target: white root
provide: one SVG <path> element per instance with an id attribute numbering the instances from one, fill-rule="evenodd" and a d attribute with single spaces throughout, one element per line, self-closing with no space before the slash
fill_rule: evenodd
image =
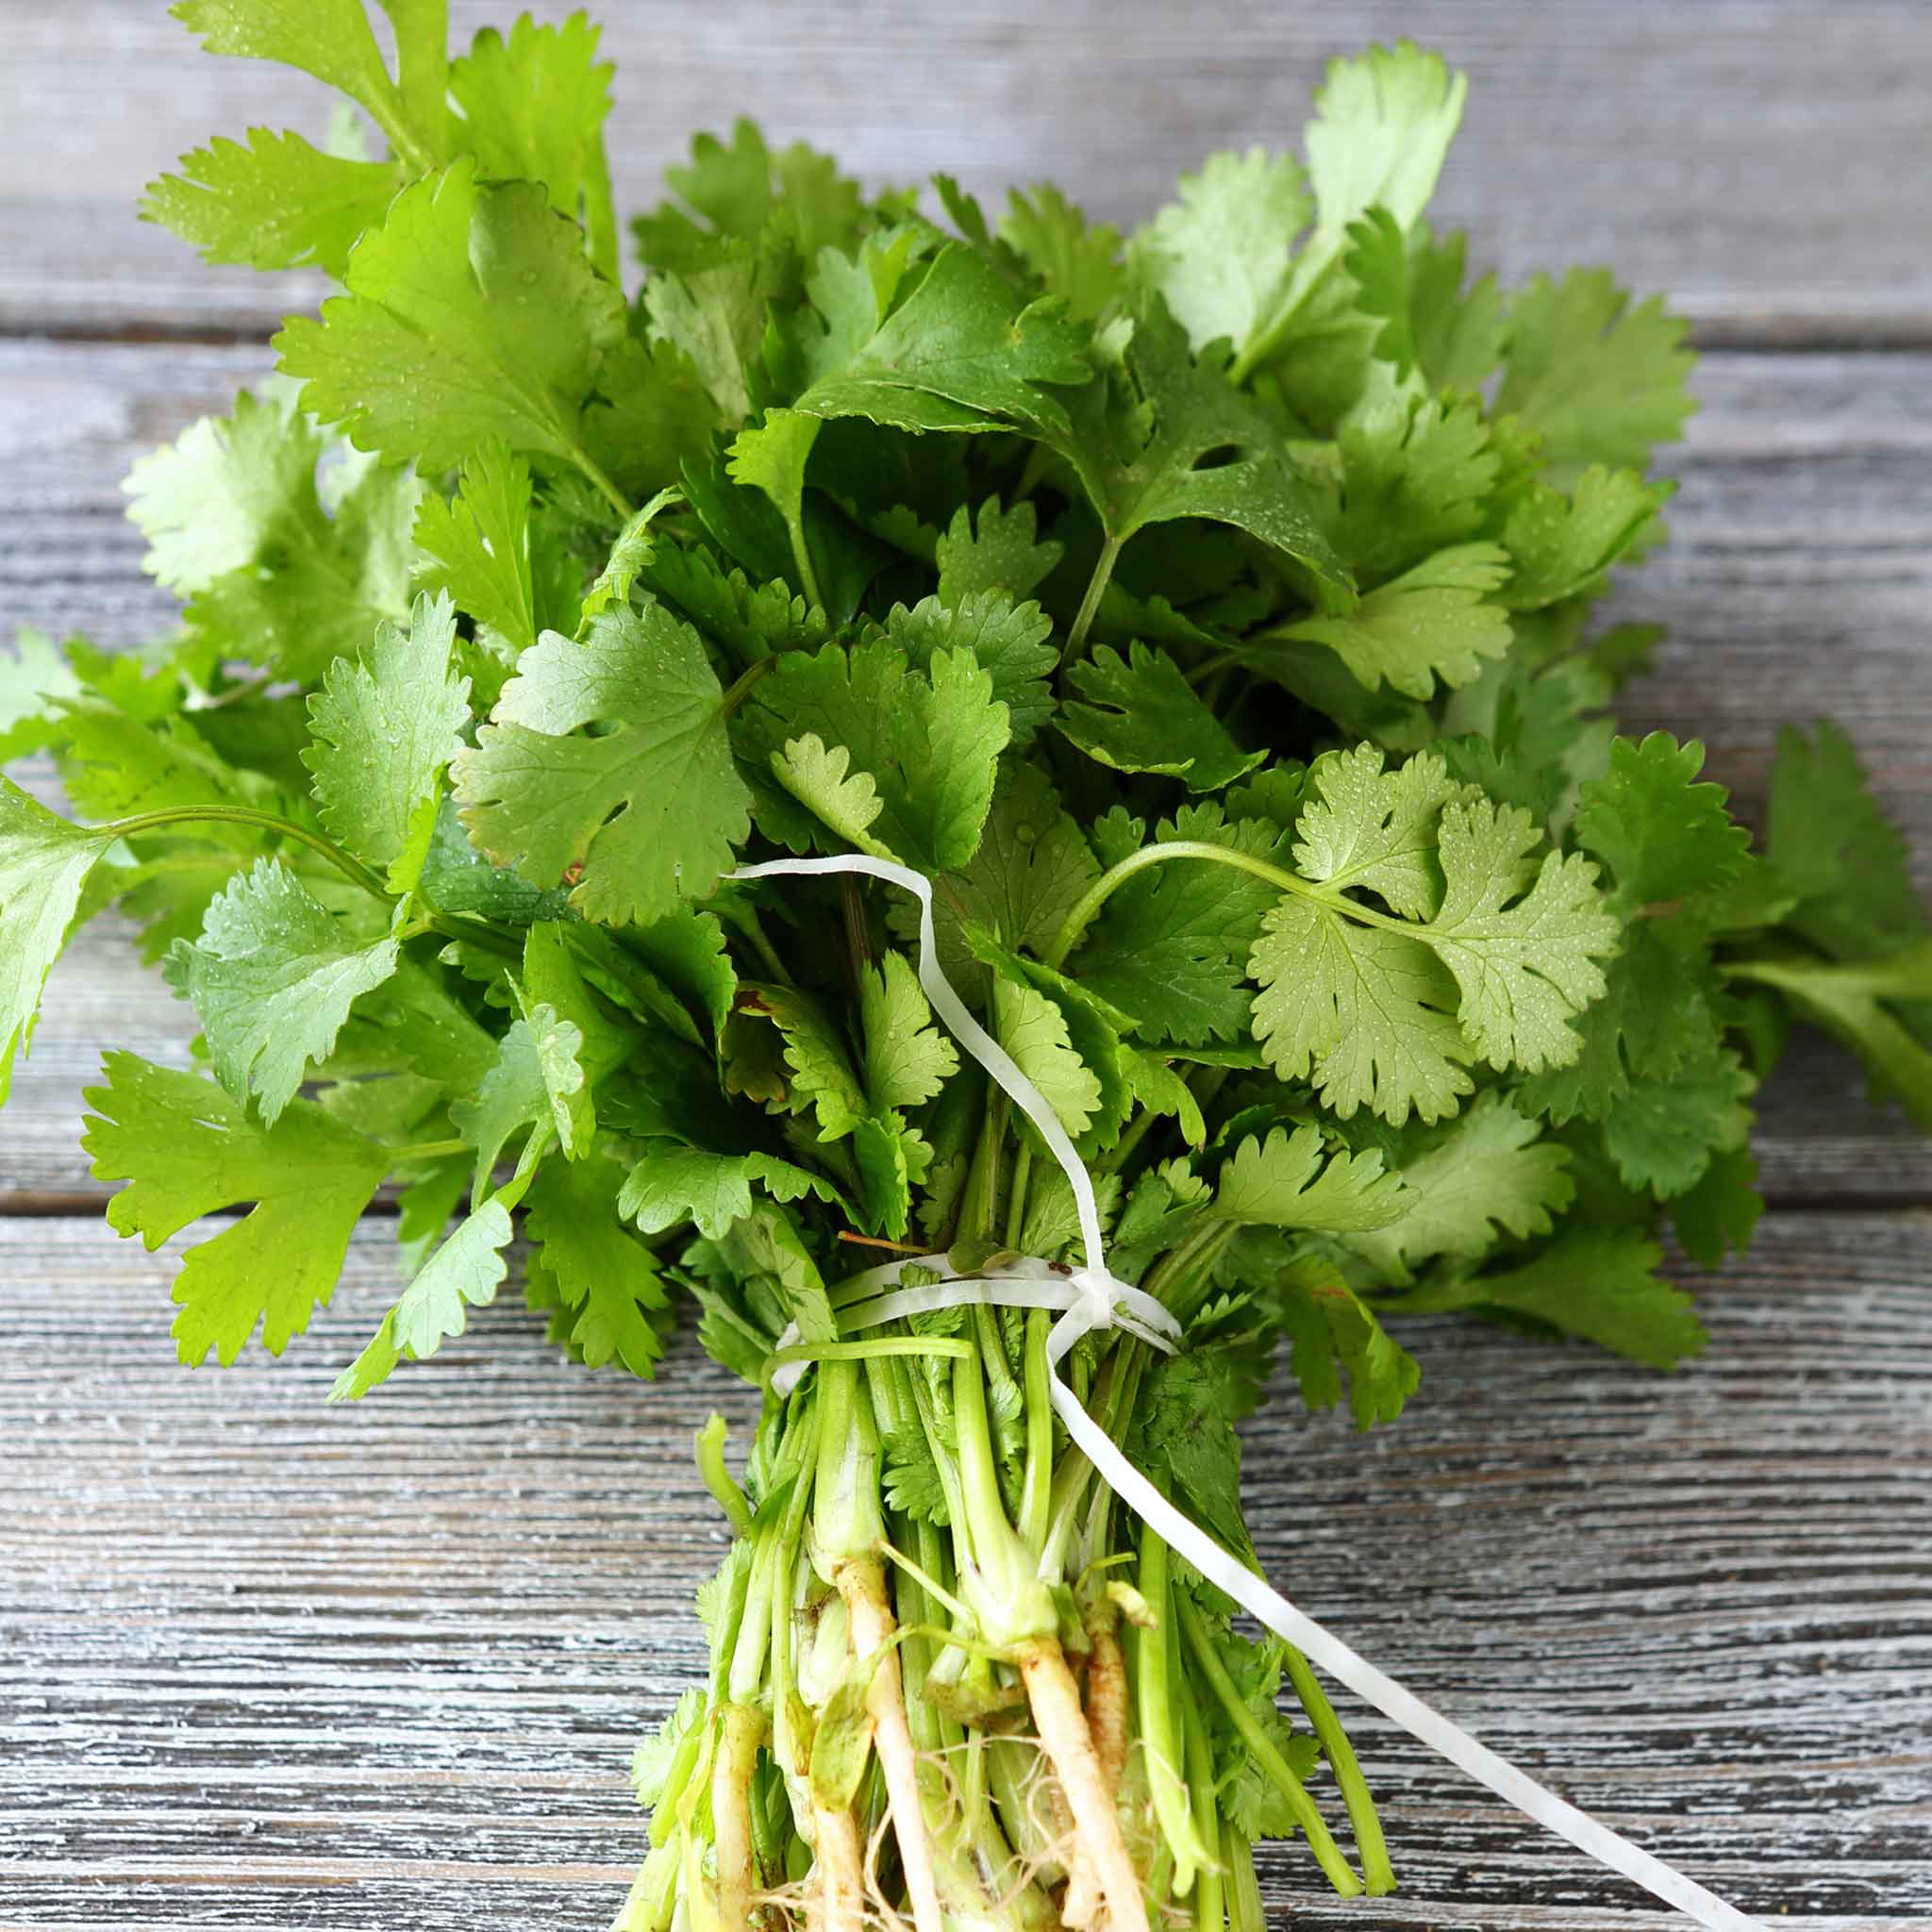
<path id="1" fill-rule="evenodd" d="M 865 1932 L 863 1859 L 857 1821 L 849 1807 L 835 1809 L 813 1807 L 813 1865 L 819 1881 L 815 1932 Z"/>
<path id="2" fill-rule="evenodd" d="M 1022 1675 L 1045 1751 L 1073 1815 L 1074 1840 L 1084 1855 L 1093 1861 L 1111 1932 L 1148 1932 L 1144 1895 L 1121 1829 L 1115 1797 L 1107 1781 L 1072 1674 L 1057 1642 L 1046 1638 L 1030 1646 L 1021 1658 Z"/>
<path id="3" fill-rule="evenodd" d="M 751 1906 L 756 1875 L 750 1812 L 750 1774 L 763 1732 L 763 1718 L 755 1708 L 733 1703 L 724 1707 L 723 1736 L 713 1762 L 711 1786 L 719 1917 L 724 1932 L 749 1932 Z"/>
<path id="4" fill-rule="evenodd" d="M 867 1699 L 874 1746 L 884 1774 L 891 1815 L 917 1932 L 944 1932 L 942 1913 L 924 1825 L 915 1752 L 907 1719 L 894 1640 L 896 1629 L 880 1564 L 871 1557 L 846 1560 L 836 1566 L 835 1578 L 846 1606 L 855 1656 L 878 1657 Z"/>

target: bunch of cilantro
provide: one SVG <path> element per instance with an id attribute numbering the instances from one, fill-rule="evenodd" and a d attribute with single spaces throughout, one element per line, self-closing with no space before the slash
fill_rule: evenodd
<path id="1" fill-rule="evenodd" d="M 403 1289 L 336 1391 L 360 1397 L 496 1297 L 522 1214 L 524 1295 L 575 1358 L 649 1376 L 681 1301 L 713 1356 L 766 1391 L 741 1487 L 709 1429 L 699 1460 L 738 1534 L 702 1603 L 714 1662 L 637 1765 L 653 1846 L 621 1924 L 731 1932 L 794 1914 L 848 1932 L 876 1910 L 1021 1928 L 1168 1918 L 1259 1932 L 1253 1842 L 1300 1832 L 1340 1891 L 1393 1883 L 1372 1803 L 1335 1716 L 1296 1653 L 1238 1634 L 1226 1601 L 1118 1507 L 1050 1413 L 1045 1312 L 983 1307 L 842 1328 L 882 1259 L 911 1257 L 901 1285 L 1075 1248 L 1073 1192 L 1033 1131 L 935 1023 L 911 960 L 916 908 L 856 878 L 733 879 L 746 861 L 806 852 L 895 858 L 935 882 L 941 966 L 1056 1112 L 1096 1181 L 1115 1273 L 1161 1299 L 1187 1337 L 1171 1359 L 1113 1330 L 1079 1344 L 1071 1385 L 1141 1467 L 1227 1546 L 1246 1553 L 1235 1427 L 1280 1343 L 1309 1404 L 1391 1421 L 1418 1385 L 1399 1318 L 1459 1307 L 1671 1366 L 1703 1340 L 1687 1297 L 1658 1274 L 1660 1219 L 1709 1266 L 1754 1226 L 1751 1102 L 1794 1012 L 1837 1031 L 1932 1125 L 1932 936 L 1842 736 L 1787 739 L 1760 856 L 1686 742 L 1618 738 L 1607 709 L 1654 634 L 1591 624 L 1610 572 L 1657 542 L 1668 489 L 1647 467 L 1690 410 L 1680 325 L 1591 270 L 1504 291 L 1424 216 L 1463 106 L 1464 81 L 1408 43 L 1334 63 L 1296 159 L 1218 154 L 1128 238 L 1036 187 L 993 221 L 952 182 L 871 197 L 813 151 L 704 137 L 631 237 L 645 274 L 629 294 L 603 143 L 610 75 L 586 22 L 482 33 L 454 60 L 439 0 L 386 0 L 392 67 L 358 1 L 183 0 L 175 11 L 214 52 L 284 60 L 347 97 L 327 147 L 260 129 L 188 155 L 145 208 L 217 260 L 328 270 L 341 291 L 280 333 L 275 380 L 138 464 L 128 485 L 153 574 L 184 600 L 178 634 L 134 658 L 32 638 L 0 675 L 0 754 L 51 753 L 76 818 L 0 788 L 0 1091 L 66 938 L 117 905 L 201 1027 L 192 1069 L 109 1053 L 86 1135 L 115 1228 L 158 1246 L 209 1213 L 246 1208 L 181 1256 L 174 1329 L 184 1362 L 286 1346 L 330 1294 L 358 1217 L 394 1189 Z M 1312 1796 L 1329 1776 L 1351 1820 L 1358 1878 Z"/>

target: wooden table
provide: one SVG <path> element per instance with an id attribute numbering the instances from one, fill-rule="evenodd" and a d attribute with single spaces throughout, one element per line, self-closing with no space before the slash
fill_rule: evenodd
<path id="1" fill-rule="evenodd" d="M 690 1595 L 724 1543 L 688 1458 L 689 1432 L 714 1405 L 746 1425 L 752 1406 L 684 1341 L 656 1388 L 561 1365 L 507 1297 L 468 1337 L 356 1410 L 325 1409 L 324 1390 L 392 1291 L 388 1224 L 365 1225 L 336 1300 L 285 1362 L 189 1374 L 172 1359 L 165 1262 L 109 1236 L 77 1145 L 78 1092 L 105 1041 L 178 1062 L 192 1029 L 184 1011 L 104 927 L 64 963 L 0 1133 L 0 1927 L 597 1927 L 616 1905 L 641 1840 L 624 1774 L 630 1745 L 700 1665 Z M 1668 551 L 1620 596 L 1624 614 L 1668 622 L 1672 639 L 1625 716 L 1704 737 L 1713 771 L 1755 811 L 1778 722 L 1837 713 L 1932 874 L 1932 14 L 1921 0 L 1519 0 L 1291 6 L 1014 1 L 678 6 L 614 4 L 621 202 L 639 206 L 688 130 L 748 109 L 886 179 L 951 165 L 979 188 L 1051 173 L 1111 218 L 1144 212 L 1205 147 L 1294 140 L 1322 57 L 1407 30 L 1472 69 L 1473 108 L 1441 202 L 1509 277 L 1584 256 L 1674 293 L 1707 350 Z M 1772 1207 L 1751 1257 L 1701 1285 L 1712 1349 L 1675 1379 L 1447 1322 L 1408 1329 L 1424 1391 L 1400 1426 L 1364 1440 L 1278 1397 L 1250 1436 L 1251 1505 L 1271 1574 L 1373 1657 L 1558 1788 L 1757 1914 L 1839 1928 L 1932 1928 L 1932 1155 L 1830 1050 L 1804 1045 L 1763 1098 L 1760 1149 Z M 132 458 L 268 368 L 267 329 L 314 290 L 208 268 L 131 214 L 139 184 L 186 145 L 259 120 L 321 131 L 315 95 L 270 68 L 205 59 L 148 0 L 14 4 L 0 82 L 0 566 L 8 619 L 129 645 L 167 622 L 116 489 Z M 1659 1928 L 1674 1923 L 1366 1716 L 1356 1726 L 1407 1884 L 1397 1899 L 1339 1907 L 1294 1857 L 1270 1859 L 1269 1899 L 1306 1927 Z"/>

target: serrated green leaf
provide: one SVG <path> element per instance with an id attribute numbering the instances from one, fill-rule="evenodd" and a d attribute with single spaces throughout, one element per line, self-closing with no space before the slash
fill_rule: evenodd
<path id="1" fill-rule="evenodd" d="M 733 764 L 724 727 L 724 694 L 696 633 L 654 602 L 641 610 L 618 606 L 594 619 L 582 644 L 551 633 L 524 657 L 475 744 L 452 764 L 461 814 L 478 846 L 538 886 L 553 887 L 580 865 L 571 902 L 589 917 L 608 923 L 643 922 L 673 912 L 680 899 L 707 897 L 749 831 L 749 794 Z"/>
<path id="2" fill-rule="evenodd" d="M 193 1073 L 158 1068 L 129 1054 L 110 1052 L 103 1062 L 107 1084 L 86 1091 L 91 1114 L 82 1136 L 96 1179 L 129 1182 L 108 1204 L 108 1222 L 124 1236 L 139 1233 L 151 1252 L 199 1217 L 247 1203 L 250 1212 L 186 1251 L 173 1294 L 178 1308 L 173 1330 L 182 1361 L 198 1365 L 212 1348 L 225 1367 L 237 1358 L 258 1324 L 270 1354 L 279 1354 L 332 1293 L 355 1225 L 389 1169 L 389 1155 L 308 1101 L 293 1101 L 269 1127 L 221 1088 Z"/>
<path id="3" fill-rule="evenodd" d="M 1221 1169 L 1209 1215 L 1224 1221 L 1333 1234 L 1356 1234 L 1401 1221 L 1413 1208 L 1401 1175 L 1387 1173 L 1380 1153 L 1328 1153 L 1321 1128 L 1304 1124 L 1291 1133 L 1277 1126 L 1263 1139 L 1251 1135 L 1243 1139 Z"/>
<path id="4" fill-rule="evenodd" d="M 1726 810 L 1727 792 L 1717 784 L 1693 782 L 1704 761 L 1704 747 L 1694 741 L 1680 747 L 1668 732 L 1657 731 L 1639 743 L 1620 737 L 1611 745 L 1608 772 L 1584 786 L 1574 826 L 1579 842 L 1605 861 L 1618 885 L 1612 903 L 1624 910 L 1679 899 L 1731 884 L 1742 872 L 1750 842 L 1749 831 L 1732 822 Z"/>
<path id="5" fill-rule="evenodd" d="M 169 980 L 193 1003 L 217 1076 L 239 1103 L 256 1095 L 264 1124 L 272 1126 L 300 1087 L 310 1066 L 326 1058 L 355 1000 L 382 985 L 396 970 L 400 949 L 391 936 L 359 943 L 281 862 L 263 858 L 211 902 L 198 941 L 177 942 L 169 958 Z"/>
<path id="6" fill-rule="evenodd" d="M 604 357 L 626 340 L 623 297 L 585 260 L 579 230 L 549 208 L 544 189 L 527 181 L 483 183 L 466 158 L 406 189 L 354 253 L 342 295 L 325 302 L 319 319 L 292 318 L 275 340 L 283 372 L 303 384 L 303 406 L 324 421 L 343 423 L 356 445 L 434 471 L 453 468 L 492 442 L 579 466 L 586 461 L 585 412 Z"/>
<path id="7" fill-rule="evenodd" d="M 90 874 L 113 837 L 69 824 L 6 778 L 0 778 L 0 1103 L 7 1097 L 15 1052 L 27 1049 L 46 976 L 60 950 Z"/>
<path id="8" fill-rule="evenodd" d="M 618 1210 L 648 1235 L 691 1220 L 706 1238 L 718 1240 L 752 1214 L 754 1183 L 783 1203 L 811 1194 L 837 1204 L 839 1191 L 821 1175 L 765 1154 L 722 1155 L 658 1142 L 650 1145 L 623 1185 Z"/>
<path id="9" fill-rule="evenodd" d="M 1069 665 L 1068 681 L 1083 702 L 1062 704 L 1053 719 L 1058 730 L 1091 758 L 1116 770 L 1179 776 L 1191 791 L 1217 791 L 1265 761 L 1267 751 L 1244 751 L 1197 694 L 1170 657 L 1137 642 L 1124 659 L 1108 646 L 1097 646 L 1091 658 Z"/>
<path id="10" fill-rule="evenodd" d="M 312 775 L 320 817 L 338 843 L 371 865 L 385 868 L 390 890 L 400 893 L 415 890 L 433 837 L 443 771 L 461 745 L 461 733 L 469 722 L 468 679 L 453 675 L 456 613 L 447 596 L 419 596 L 408 630 L 384 621 L 361 663 L 338 658 L 308 707 L 316 741 L 302 756 Z"/>
<path id="11" fill-rule="evenodd" d="M 548 1161 L 540 1169 L 530 1190 L 525 1230 L 535 1246 L 529 1268 L 542 1273 L 558 1299 L 570 1342 L 588 1367 L 598 1368 L 616 1360 L 636 1376 L 652 1377 L 666 1342 L 658 1322 L 668 1304 L 668 1292 L 652 1253 L 624 1226 L 617 1207 L 625 1171 L 614 1162 L 594 1157 L 579 1161 Z"/>

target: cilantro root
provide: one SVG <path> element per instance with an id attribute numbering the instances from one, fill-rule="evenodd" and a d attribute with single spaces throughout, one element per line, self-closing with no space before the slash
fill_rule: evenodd
<path id="1" fill-rule="evenodd" d="M 115 1229 L 156 1248 L 204 1222 L 172 1285 L 183 1362 L 287 1348 L 330 1298 L 359 1216 L 393 1189 L 399 1291 L 333 1392 L 356 1400 L 436 1353 L 511 1281 L 558 1348 L 587 1368 L 654 1376 L 680 1309 L 758 1405 L 741 1466 L 714 1419 L 695 1453 L 733 1541 L 698 1602 L 710 1664 L 635 1761 L 649 1841 L 618 1932 L 1191 1926 L 1264 1932 L 1254 1846 L 1293 1837 L 1340 1896 L 1395 1884 L 1371 1790 L 1322 1685 L 1120 1505 L 1061 1427 L 1055 1374 L 1146 1479 L 1239 1560 L 1251 1559 L 1237 1428 L 1281 1361 L 1309 1407 L 1385 1426 L 1419 1391 L 1405 1320 L 1456 1309 L 1670 1369 L 1705 1345 L 1690 1295 L 1660 1273 L 1664 1226 L 1705 1267 L 1747 1243 L 1757 1213 L 1750 1109 L 1794 1019 L 1831 1032 L 1932 1128 L 1932 925 L 1842 732 L 1786 733 L 1757 848 L 1689 739 L 1617 736 L 1609 713 L 1656 633 L 1595 622 L 1602 592 L 1662 536 L 1654 456 L 1691 409 L 1682 325 L 1591 269 L 1501 289 L 1425 211 L 1465 105 L 1464 78 L 1407 42 L 1333 63 L 1298 159 L 1217 154 L 1126 237 L 1040 187 L 991 217 L 952 181 L 872 194 L 808 148 L 704 136 L 620 248 L 595 27 L 523 22 L 451 56 L 439 0 L 370 32 L 352 1 L 186 0 L 175 10 L 213 52 L 277 59 L 335 85 L 382 140 L 367 158 L 262 130 L 186 156 L 145 208 L 215 260 L 326 271 L 340 291 L 276 338 L 282 381 L 140 460 L 128 483 L 151 573 L 183 602 L 179 631 L 137 659 L 31 637 L 0 668 L 0 758 L 51 754 L 72 813 L 0 779 L 0 1101 L 67 937 L 117 905 L 201 1028 L 192 1068 L 108 1052 L 84 1136 Z M 940 969 L 1057 1120 L 1092 1183 L 1109 1268 L 1172 1319 L 1173 1356 L 1116 1325 L 1049 1359 L 1053 1309 L 1003 1305 L 1088 1258 L 1069 1171 L 927 1005 L 918 911 L 876 880 L 755 871 L 799 855 L 860 855 L 929 879 Z M 938 1281 L 994 1283 L 986 1301 L 931 1305 Z"/>

